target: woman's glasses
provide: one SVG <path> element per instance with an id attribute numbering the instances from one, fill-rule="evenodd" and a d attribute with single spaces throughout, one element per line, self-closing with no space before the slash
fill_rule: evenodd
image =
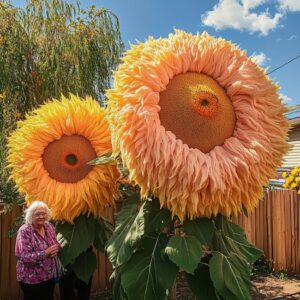
<path id="1" fill-rule="evenodd" d="M 38 213 L 34 213 L 34 217 L 45 217 L 47 214 L 48 213 L 42 212 Z"/>

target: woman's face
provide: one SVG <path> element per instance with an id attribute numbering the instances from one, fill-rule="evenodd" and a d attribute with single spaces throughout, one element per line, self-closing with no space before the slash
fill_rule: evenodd
<path id="1" fill-rule="evenodd" d="M 39 226 L 44 224 L 46 220 L 47 216 L 47 213 L 45 209 L 43 208 L 38 208 L 34 211 L 33 216 L 33 225 L 35 226 Z"/>

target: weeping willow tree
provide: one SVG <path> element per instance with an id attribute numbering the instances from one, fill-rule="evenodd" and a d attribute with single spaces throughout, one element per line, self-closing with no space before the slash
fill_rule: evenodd
<path id="1" fill-rule="evenodd" d="M 22 200 L 11 183 L 7 182 L 8 173 L 5 168 L 5 150 L 6 138 L 15 127 L 17 121 L 25 117 L 26 112 L 43 103 L 51 97 L 59 97 L 63 94 L 73 93 L 83 97 L 90 95 L 101 103 L 105 102 L 104 91 L 110 87 L 113 71 L 117 66 L 124 47 L 121 37 L 118 19 L 112 12 L 103 8 L 98 9 L 93 5 L 86 10 L 81 8 L 81 3 L 71 4 L 61 0 L 29 0 L 24 9 L 14 7 L 5 1 L 0 1 L 0 156 L 0 199 L 8 204 L 22 203 Z"/>

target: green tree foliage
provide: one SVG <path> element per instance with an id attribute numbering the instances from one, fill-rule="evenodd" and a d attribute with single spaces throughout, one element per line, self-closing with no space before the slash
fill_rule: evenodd
<path id="1" fill-rule="evenodd" d="M 121 38 L 118 18 L 110 11 L 103 8 L 97 9 L 93 5 L 87 10 L 82 9 L 79 2 L 75 5 L 62 0 L 29 0 L 24 9 L 15 8 L 6 1 L 0 1 L 0 165 L 1 169 L 0 178 L 0 199 L 8 203 L 15 203 L 20 200 L 18 195 L 13 185 L 7 183 L 8 172 L 5 168 L 5 145 L 7 136 L 15 127 L 18 120 L 24 118 L 26 113 L 52 97 L 57 98 L 64 94 L 71 92 L 83 97 L 90 95 L 101 103 L 105 102 L 104 91 L 111 86 L 112 72 L 117 66 L 124 47 Z"/>

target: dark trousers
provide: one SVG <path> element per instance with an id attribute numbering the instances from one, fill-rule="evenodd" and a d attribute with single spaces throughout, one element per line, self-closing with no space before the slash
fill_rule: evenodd
<path id="1" fill-rule="evenodd" d="M 42 300 L 40 299 L 47 300 L 53 300 L 54 287 L 55 283 L 54 282 L 54 278 L 50 279 L 50 280 L 42 282 L 35 284 L 28 284 L 23 282 L 19 282 L 24 295 L 24 300 Z"/>
<path id="2" fill-rule="evenodd" d="M 70 273 L 61 277 L 60 276 L 59 282 L 60 296 L 61 300 L 89 300 L 90 298 L 90 293 L 92 281 L 92 275 L 91 277 L 88 284 L 84 282 L 77 278 L 74 272 L 70 272 Z"/>

